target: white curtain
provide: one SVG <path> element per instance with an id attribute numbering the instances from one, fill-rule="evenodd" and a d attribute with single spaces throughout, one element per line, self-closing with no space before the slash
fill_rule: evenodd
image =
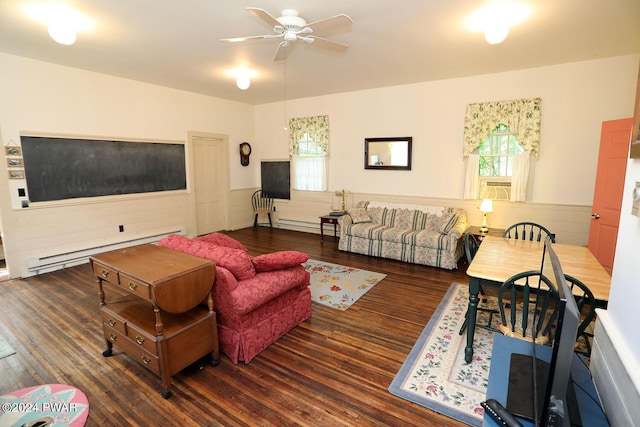
<path id="1" fill-rule="evenodd" d="M 479 191 L 480 183 L 478 178 L 479 174 L 479 155 L 473 154 L 468 154 L 467 159 L 466 172 L 464 186 L 464 199 L 479 199 Z"/>
<path id="2" fill-rule="evenodd" d="M 296 190 L 319 191 L 326 191 L 326 157 L 322 156 L 315 157 L 309 156 L 302 156 L 292 155 L 292 165 L 293 177 L 292 188 Z"/>
<path id="3" fill-rule="evenodd" d="M 526 201 L 526 195 L 528 183 L 530 160 L 531 153 L 525 151 L 524 153 L 513 157 L 512 175 L 511 182 L 511 192 L 510 201 L 517 202 L 522 202 Z"/>

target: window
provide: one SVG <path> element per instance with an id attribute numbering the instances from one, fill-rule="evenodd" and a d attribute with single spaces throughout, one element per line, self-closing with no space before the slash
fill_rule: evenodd
<path id="1" fill-rule="evenodd" d="M 503 124 L 499 124 L 486 139 L 481 142 L 477 150 L 477 154 L 479 154 L 479 175 L 485 177 L 511 177 L 513 168 L 513 155 L 523 154 L 524 150 L 508 127 Z"/>
<path id="2" fill-rule="evenodd" d="M 290 153 L 292 160 L 292 186 L 293 190 L 316 191 L 327 191 L 327 165 L 326 161 L 328 157 L 328 116 L 317 116 L 316 117 L 294 118 L 289 121 L 290 135 Z"/>
<path id="3" fill-rule="evenodd" d="M 540 141 L 541 98 L 534 98 L 468 104 L 465 115 L 463 153 L 467 160 L 464 193 L 464 199 L 493 198 L 514 201 L 526 201 L 530 167 L 530 162 L 537 157 Z M 499 188 L 502 195 L 491 195 L 481 194 L 489 189 L 495 190 Z"/>
<path id="4" fill-rule="evenodd" d="M 298 141 L 298 154 L 293 156 L 292 162 L 293 176 L 293 189 L 311 191 L 325 191 L 327 187 L 326 184 L 326 153 L 323 148 L 312 139 L 308 133 L 304 133 L 303 138 Z"/>
<path id="5" fill-rule="evenodd" d="M 489 135 L 488 137 L 481 142 L 476 151 L 478 155 L 480 184 L 480 199 L 510 200 L 511 196 L 511 179 L 513 172 L 514 156 L 522 154 L 524 150 L 508 127 L 503 124 L 499 124 Z"/>

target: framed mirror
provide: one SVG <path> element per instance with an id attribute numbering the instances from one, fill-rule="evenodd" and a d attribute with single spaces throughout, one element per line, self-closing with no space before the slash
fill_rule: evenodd
<path id="1" fill-rule="evenodd" d="M 364 155 L 365 169 L 396 170 L 411 170 L 412 144 L 412 137 L 390 137 L 386 138 L 365 138 Z"/>

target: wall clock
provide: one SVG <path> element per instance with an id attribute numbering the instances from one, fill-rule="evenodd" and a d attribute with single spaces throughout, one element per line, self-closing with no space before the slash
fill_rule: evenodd
<path id="1" fill-rule="evenodd" d="M 249 157 L 251 153 L 251 145 L 247 142 L 242 142 L 239 146 L 240 153 L 240 157 L 241 165 L 244 166 L 248 166 L 249 164 Z"/>

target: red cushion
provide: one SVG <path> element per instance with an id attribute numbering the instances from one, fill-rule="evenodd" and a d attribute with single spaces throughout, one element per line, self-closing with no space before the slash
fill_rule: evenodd
<path id="1" fill-rule="evenodd" d="M 247 279 L 255 276 L 255 270 L 250 256 L 243 250 L 220 246 L 200 240 L 193 240 L 181 235 L 172 234 L 160 240 L 159 245 L 171 249 L 213 261 L 218 265 L 225 268 L 231 272 L 238 280 Z"/>
<path id="2" fill-rule="evenodd" d="M 197 237 L 193 239 L 203 241 L 220 246 L 222 246 L 242 250 L 248 253 L 248 249 L 244 245 L 238 241 L 222 233 L 216 232 L 206 235 Z"/>
<path id="3" fill-rule="evenodd" d="M 286 268 L 295 266 L 305 262 L 309 259 L 309 255 L 305 253 L 297 251 L 281 251 L 253 257 L 252 261 L 255 268 L 256 272 L 263 272 Z"/>

